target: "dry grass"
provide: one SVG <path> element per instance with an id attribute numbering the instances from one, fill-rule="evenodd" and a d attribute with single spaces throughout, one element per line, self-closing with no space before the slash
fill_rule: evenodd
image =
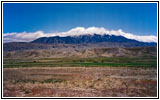
<path id="1" fill-rule="evenodd" d="M 157 73 L 156 68 L 146 68 L 112 67 L 102 67 L 104 68 L 98 67 L 52 67 L 54 68 L 44 67 L 46 68 L 41 67 L 39 68 L 34 67 L 32 68 L 5 68 L 3 69 L 4 73 L 3 78 L 4 78 L 3 83 L 3 96 L 6 97 L 148 97 L 146 96 L 152 97 L 156 97 L 157 95 L 157 79 L 156 81 Z"/>

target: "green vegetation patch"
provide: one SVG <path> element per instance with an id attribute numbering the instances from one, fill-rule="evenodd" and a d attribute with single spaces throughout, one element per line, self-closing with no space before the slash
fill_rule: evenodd
<path id="1" fill-rule="evenodd" d="M 53 78 L 51 79 L 47 79 L 42 81 L 36 80 L 22 79 L 18 79 L 13 81 L 14 84 L 19 83 L 33 83 L 33 84 L 37 82 L 40 83 L 58 83 L 65 82 L 67 80 L 57 78 Z"/>
<path id="2" fill-rule="evenodd" d="M 66 81 L 63 79 L 58 79 L 54 78 L 56 79 L 48 79 L 41 82 L 42 83 L 60 83 Z"/>
<path id="3" fill-rule="evenodd" d="M 53 58 L 29 59 L 4 59 L 3 62 L 4 62 L 3 65 L 4 68 L 12 68 L 19 67 L 17 68 L 26 67 L 104 67 L 108 66 L 115 67 L 157 67 L 157 57 L 97 57 L 95 58 Z"/>

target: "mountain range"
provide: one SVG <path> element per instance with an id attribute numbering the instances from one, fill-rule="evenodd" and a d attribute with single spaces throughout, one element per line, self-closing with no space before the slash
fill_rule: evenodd
<path id="1" fill-rule="evenodd" d="M 127 42 L 138 43 L 142 45 L 145 44 L 147 45 L 145 46 L 150 45 L 155 45 L 155 43 L 150 43 L 140 42 L 132 39 L 128 39 L 122 36 L 108 35 L 100 35 L 96 34 L 90 35 L 89 34 L 87 35 L 71 36 L 62 37 L 58 36 L 50 37 L 45 37 L 39 38 L 31 42 L 31 43 L 35 43 L 50 44 L 60 43 L 67 44 L 80 44 L 95 43 L 109 42 L 116 43 L 114 42 L 123 43 Z"/>
<path id="2" fill-rule="evenodd" d="M 144 42 L 140 42 L 135 40 L 129 39 L 126 38 L 122 36 L 108 35 L 101 35 L 95 34 L 93 35 L 88 35 L 70 36 L 62 37 L 58 36 L 50 37 L 42 37 L 30 42 L 16 42 L 4 43 L 3 46 L 3 50 L 6 51 L 24 50 L 28 50 L 47 49 L 64 48 L 100 48 L 121 47 L 145 47 L 156 46 L 157 44 L 158 43 L 150 42 L 152 43 Z"/>
<path id="3" fill-rule="evenodd" d="M 125 56 L 156 56 L 157 52 L 157 43 L 151 42 L 153 43 L 141 42 L 135 40 L 129 39 L 128 39 L 122 36 L 106 35 L 99 35 L 95 34 L 93 35 L 89 35 L 71 36 L 61 37 L 57 36 L 53 37 L 42 37 L 30 42 L 16 42 L 4 43 L 3 46 L 3 56 L 6 58 L 19 58 L 23 57 L 28 58 L 33 58 L 54 57 L 99 57 L 101 56 L 106 57 Z"/>

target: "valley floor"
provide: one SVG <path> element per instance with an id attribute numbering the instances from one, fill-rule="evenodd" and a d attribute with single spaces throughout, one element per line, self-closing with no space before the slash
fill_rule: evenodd
<path id="1" fill-rule="evenodd" d="M 145 68 L 139 67 L 86 67 L 26 67 L 22 68 L 3 68 L 3 96 L 6 97 L 156 97 L 157 95 L 157 68 L 153 67 L 143 67 Z"/>

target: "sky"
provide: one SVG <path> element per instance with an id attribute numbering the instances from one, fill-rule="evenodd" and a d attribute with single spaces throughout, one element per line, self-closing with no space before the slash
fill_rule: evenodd
<path id="1" fill-rule="evenodd" d="M 23 38 L 28 38 L 28 34 L 32 35 L 32 34 L 36 33 L 36 35 L 40 35 L 39 36 L 32 38 L 34 39 L 39 37 L 42 36 L 48 36 L 60 33 L 65 32 L 65 34 L 70 31 L 79 28 L 89 29 L 94 27 L 94 30 L 98 31 L 102 28 L 103 28 L 108 31 L 116 31 L 120 30 L 123 32 L 138 36 L 157 36 L 157 4 L 155 3 L 3 3 L 3 33 L 5 34 L 5 38 L 10 39 L 16 38 L 12 41 L 16 41 L 17 33 L 19 37 L 19 38 L 23 36 L 22 40 L 23 42 Z M 21 34 L 23 34 L 27 35 L 25 37 Z M 28 40 L 24 41 L 29 41 L 33 39 Z M 119 34 L 121 33 L 116 33 Z M 10 36 L 13 35 L 15 36 Z"/>

